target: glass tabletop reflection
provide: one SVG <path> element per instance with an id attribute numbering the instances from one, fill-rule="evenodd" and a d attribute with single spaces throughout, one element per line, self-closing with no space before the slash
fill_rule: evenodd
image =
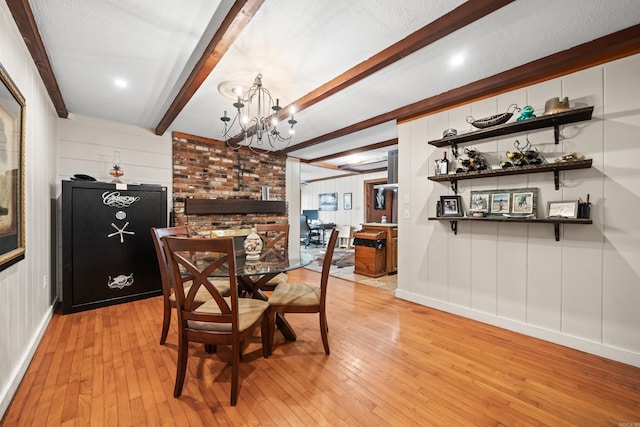
<path id="1" fill-rule="evenodd" d="M 313 255 L 302 251 L 291 250 L 284 253 L 270 251 L 261 254 L 259 260 L 248 260 L 245 254 L 241 251 L 236 254 L 236 276 L 240 277 L 272 275 L 297 269 L 307 266 L 313 262 Z M 218 270 L 210 275 L 213 277 L 228 277 L 228 273 L 222 270 Z"/>

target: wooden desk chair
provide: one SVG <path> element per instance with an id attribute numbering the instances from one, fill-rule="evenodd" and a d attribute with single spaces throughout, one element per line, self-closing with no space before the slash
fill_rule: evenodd
<path id="1" fill-rule="evenodd" d="M 269 299 L 269 319 L 270 325 L 269 334 L 270 352 L 273 348 L 273 341 L 275 329 L 275 321 L 277 313 L 319 313 L 320 329 L 324 348 L 326 355 L 330 354 L 328 339 L 328 326 L 325 306 L 329 272 L 337 239 L 339 233 L 337 229 L 333 229 L 330 236 L 324 258 L 320 282 L 320 286 L 311 286 L 306 284 L 288 283 L 281 284 L 276 287 Z"/>
<path id="2" fill-rule="evenodd" d="M 177 370 L 174 397 L 179 397 L 182 391 L 187 365 L 189 342 L 200 342 L 207 346 L 230 345 L 232 354 L 231 361 L 232 368 L 230 401 L 232 406 L 236 405 L 238 392 L 238 373 L 242 342 L 252 336 L 257 327 L 261 325 L 262 351 L 265 358 L 269 355 L 269 335 L 268 302 L 256 299 L 239 298 L 237 282 L 235 274 L 235 254 L 233 238 L 197 239 L 174 237 L 164 237 L 172 273 L 178 317 L 179 335 Z M 223 274 L 229 274 L 230 293 L 225 298 L 211 282 L 210 277 L 216 270 Z M 209 293 L 210 299 L 201 305 L 196 302 L 196 296 L 202 288 Z M 188 290 L 182 285 L 188 281 L 192 283 Z M 192 260 L 198 260 L 195 264 Z"/>
<path id="3" fill-rule="evenodd" d="M 261 238 L 263 243 L 263 247 L 261 255 L 262 260 L 271 254 L 275 254 L 283 259 L 287 253 L 289 245 L 289 223 L 285 224 L 255 224 L 256 231 Z M 267 289 L 272 288 L 282 283 L 286 283 L 288 279 L 287 273 L 280 273 L 265 284 Z"/>
<path id="4" fill-rule="evenodd" d="M 179 227 L 161 228 L 152 227 L 151 232 L 160 271 L 163 294 L 163 321 L 160 342 L 161 346 L 165 343 L 170 325 L 171 317 L 171 308 L 176 308 L 176 301 L 172 283 L 172 277 L 162 238 L 166 236 L 170 236 L 191 237 L 190 229 L 186 226 L 177 226 Z M 227 295 L 229 292 L 229 280 L 217 279 L 214 284 L 222 294 Z M 211 298 L 208 292 L 200 292 L 195 299 L 198 304 L 202 304 Z M 190 285 L 187 284 L 187 293 Z"/>

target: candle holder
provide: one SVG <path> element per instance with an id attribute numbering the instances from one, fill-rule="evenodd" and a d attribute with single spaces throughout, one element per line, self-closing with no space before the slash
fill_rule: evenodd
<path id="1" fill-rule="evenodd" d="M 114 177 L 114 179 L 110 182 L 115 183 L 121 183 L 120 176 L 121 178 L 124 174 L 120 164 L 120 152 L 118 151 L 114 151 L 114 154 L 112 164 L 112 169 L 109 171 L 110 175 Z"/>

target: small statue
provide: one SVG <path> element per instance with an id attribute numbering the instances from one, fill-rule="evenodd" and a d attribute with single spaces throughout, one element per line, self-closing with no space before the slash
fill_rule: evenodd
<path id="1" fill-rule="evenodd" d="M 534 110 L 532 106 L 526 106 L 522 108 L 520 112 L 521 112 L 520 117 L 517 118 L 516 121 L 520 121 L 536 117 L 535 113 L 534 115 Z"/>

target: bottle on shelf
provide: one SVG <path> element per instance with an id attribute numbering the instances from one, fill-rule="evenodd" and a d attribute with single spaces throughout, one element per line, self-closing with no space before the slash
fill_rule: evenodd
<path id="1" fill-rule="evenodd" d="M 448 174 L 449 172 L 449 161 L 447 158 L 447 153 L 445 150 L 443 153 L 443 158 L 441 159 L 440 166 L 440 174 Z"/>

